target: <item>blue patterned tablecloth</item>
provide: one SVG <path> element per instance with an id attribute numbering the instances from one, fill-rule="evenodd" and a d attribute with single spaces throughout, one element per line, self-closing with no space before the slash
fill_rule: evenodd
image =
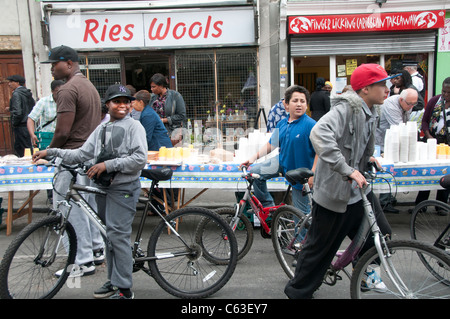
<path id="1" fill-rule="evenodd" d="M 245 181 L 241 177 L 242 172 L 238 168 L 238 164 L 185 164 L 178 166 L 169 166 L 174 172 L 172 179 L 168 181 L 159 182 L 160 187 L 187 188 L 208 188 L 231 189 L 245 189 L 246 185 Z M 0 192 L 51 189 L 54 172 L 54 167 L 48 167 L 41 165 L 23 165 L 19 166 L 0 166 Z M 268 186 L 270 190 L 286 190 L 286 183 L 283 177 L 268 180 Z M 149 187 L 151 183 L 148 179 L 141 178 L 142 187 Z M 156 165 L 148 165 L 148 168 L 161 167 Z"/>
<path id="2" fill-rule="evenodd" d="M 425 163 L 400 163 L 383 165 L 388 173 L 380 174 L 373 184 L 375 192 L 384 192 L 390 190 L 387 181 L 400 192 L 440 189 L 439 178 L 450 173 L 450 161 L 441 160 Z M 160 182 L 160 187 L 187 188 L 209 188 L 239 190 L 245 189 L 246 183 L 241 177 L 241 173 L 238 169 L 238 164 L 225 163 L 221 164 L 185 164 L 178 166 L 169 166 L 175 173 L 170 181 Z M 26 165 L 18 166 L 0 166 L 0 192 L 51 189 L 54 172 L 54 167 Z M 268 181 L 269 190 L 286 190 L 286 183 L 282 176 Z M 151 181 L 141 178 L 142 187 L 149 187 Z M 151 165 L 147 168 L 158 167 L 155 165 Z"/>
<path id="3" fill-rule="evenodd" d="M 373 184 L 374 190 L 378 193 L 386 191 L 389 191 L 389 184 L 394 192 L 396 187 L 397 192 L 407 192 L 425 190 L 433 190 L 442 189 L 439 183 L 441 177 L 450 173 L 450 160 L 438 160 L 421 163 L 399 163 L 383 165 L 387 173 L 377 174 L 378 177 Z"/>

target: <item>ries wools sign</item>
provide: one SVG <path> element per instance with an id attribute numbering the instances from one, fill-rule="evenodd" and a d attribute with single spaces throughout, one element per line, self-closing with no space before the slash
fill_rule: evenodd
<path id="1" fill-rule="evenodd" d="M 76 48 L 118 48 L 151 47 L 158 48 L 238 44 L 254 44 L 255 42 L 253 10 L 242 10 L 220 10 L 210 11 L 206 10 L 196 11 L 149 13 L 121 13 L 99 14 L 75 13 L 68 15 L 53 15 L 50 20 L 51 47 L 63 44 Z"/>

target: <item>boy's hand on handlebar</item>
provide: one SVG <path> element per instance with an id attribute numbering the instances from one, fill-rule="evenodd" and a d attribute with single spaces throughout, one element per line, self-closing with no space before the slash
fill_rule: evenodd
<path id="1" fill-rule="evenodd" d="M 41 159 L 45 159 L 47 156 L 47 150 L 41 150 L 43 151 L 38 151 L 33 154 L 32 157 L 33 162 L 36 162 Z"/>
<path id="2" fill-rule="evenodd" d="M 363 188 L 366 184 L 367 186 L 367 182 L 365 178 L 358 170 L 354 170 L 348 177 L 350 178 L 349 182 L 351 182 L 351 180 L 354 180 L 357 184 L 359 188 Z"/>
<path id="3" fill-rule="evenodd" d="M 96 164 L 89 168 L 87 172 L 86 171 L 87 176 L 91 179 L 96 175 L 98 178 L 105 170 L 106 172 L 106 166 L 104 162 L 102 162 L 97 164 Z"/>
<path id="4" fill-rule="evenodd" d="M 311 190 L 313 188 L 314 180 L 314 176 L 311 176 L 308 180 L 308 184 Z"/>
<path id="5" fill-rule="evenodd" d="M 243 167 L 247 168 L 253 163 L 249 161 L 251 160 L 246 160 L 246 161 L 242 163 L 239 165 L 239 169 L 243 169 L 241 168 Z"/>

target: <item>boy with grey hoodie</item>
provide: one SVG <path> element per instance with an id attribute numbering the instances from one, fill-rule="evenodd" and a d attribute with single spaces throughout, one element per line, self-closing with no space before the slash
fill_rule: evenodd
<path id="1" fill-rule="evenodd" d="M 98 178 L 104 173 L 115 173 L 109 186 L 100 186 L 107 194 L 106 196 L 96 195 L 97 208 L 99 215 L 105 223 L 109 241 L 106 253 L 108 272 L 108 281 L 98 290 L 94 293 L 94 297 L 99 298 L 110 297 L 114 299 L 131 299 L 135 297 L 130 289 L 132 285 L 132 271 L 133 263 L 130 244 L 132 225 L 141 188 L 140 181 L 140 174 L 147 161 L 147 144 L 145 130 L 141 124 L 130 117 L 131 102 L 134 98 L 126 87 L 120 84 L 115 84 L 106 89 L 105 102 L 110 114 L 110 121 L 99 125 L 80 148 L 74 150 L 53 148 L 38 152 L 33 155 L 34 161 L 49 156 L 61 157 L 63 162 L 70 165 L 96 159 L 97 164 L 93 165 L 87 172 L 87 176 L 92 179 Z M 113 158 L 102 161 L 97 161 L 103 148 L 113 154 Z"/>
<path id="2" fill-rule="evenodd" d="M 351 77 L 351 84 L 354 92 L 348 92 L 332 100 L 332 109 L 320 119 L 311 131 L 310 139 L 318 157 L 314 180 L 314 188 L 312 214 L 313 223 L 308 231 L 306 243 L 299 255 L 294 278 L 289 281 L 285 289 L 286 295 L 292 299 L 311 298 L 314 292 L 321 284 L 326 272 L 342 242 L 346 236 L 353 238 L 365 214 L 359 189 L 367 183 L 362 173 L 367 170 L 369 161 L 377 161 L 373 156 L 377 117 L 375 106 L 383 103 L 384 99 L 388 92 L 386 81 L 389 77 L 384 69 L 376 64 L 364 64 L 355 69 Z M 374 208 L 381 231 L 385 234 L 391 233 L 390 227 L 375 196 L 368 190 L 368 198 L 375 204 Z M 365 251 L 374 244 L 369 239 L 362 251 Z M 377 283 L 379 289 L 384 284 Z"/>

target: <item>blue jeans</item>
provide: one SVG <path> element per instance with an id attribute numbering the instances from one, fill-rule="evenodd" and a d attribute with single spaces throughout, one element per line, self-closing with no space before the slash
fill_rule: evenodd
<path id="1" fill-rule="evenodd" d="M 260 178 L 255 180 L 253 186 L 253 191 L 255 195 L 264 207 L 268 207 L 275 206 L 273 198 L 267 189 L 267 185 L 266 181 L 272 178 L 278 177 L 283 172 L 283 168 L 279 163 L 279 157 L 278 155 L 260 163 L 251 166 L 251 172 L 259 174 Z M 294 188 L 292 188 L 292 198 L 293 206 L 299 209 L 307 215 L 310 211 L 310 206 L 308 196 L 303 196 L 302 191 Z"/>

